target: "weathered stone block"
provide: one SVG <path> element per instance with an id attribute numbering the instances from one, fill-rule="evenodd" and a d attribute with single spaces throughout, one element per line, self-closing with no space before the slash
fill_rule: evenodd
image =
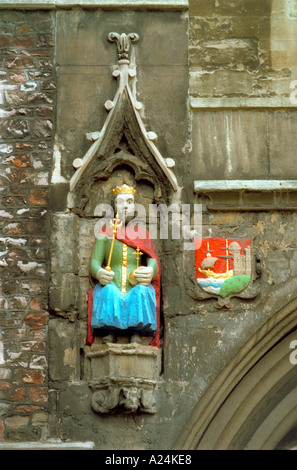
<path id="1" fill-rule="evenodd" d="M 260 2 L 256 0 L 244 0 L 241 2 L 230 0 L 219 1 L 213 0 L 190 0 L 190 7 L 189 11 L 191 16 L 201 16 L 228 15 L 233 16 L 242 15 L 242 17 L 246 16 L 255 15 L 260 16 L 269 15 L 271 10 L 271 0 L 264 0 Z"/>
<path id="2" fill-rule="evenodd" d="M 5 94 L 7 103 L 14 106 L 19 106 L 25 104 L 27 101 L 27 96 L 23 93 L 12 91 L 6 91 Z"/>
<path id="3" fill-rule="evenodd" d="M 8 428 L 6 432 L 6 436 L 7 440 L 9 440 L 13 442 L 31 442 L 40 441 L 41 437 L 41 428 L 30 426 L 25 423 L 24 422 L 23 426 L 16 428 L 18 429 Z"/>
<path id="4" fill-rule="evenodd" d="M 28 200 L 30 204 L 38 206 L 46 206 L 47 204 L 47 190 L 45 189 L 37 189 L 33 188 L 35 189 L 31 189 L 29 193 Z"/>
<path id="5" fill-rule="evenodd" d="M 12 46 L 24 48 L 32 48 L 34 45 L 34 37 L 32 34 L 29 34 L 25 35 L 15 35 L 12 41 Z"/>
<path id="6" fill-rule="evenodd" d="M 297 251 L 295 250 L 291 253 L 290 254 L 290 272 L 291 276 L 297 277 Z"/>
<path id="7" fill-rule="evenodd" d="M 75 379 L 79 376 L 79 371 L 78 367 L 79 363 L 79 359 L 78 340 L 76 332 L 76 326 L 74 323 L 70 323 L 64 319 L 51 319 L 49 322 L 49 344 L 51 360 L 49 364 L 49 375 L 51 380 L 58 381 L 62 380 L 65 381 L 71 381 Z"/>
<path id="8" fill-rule="evenodd" d="M 30 312 L 25 318 L 25 324 L 31 328 L 33 329 L 36 328 L 41 328 L 47 325 L 47 314 L 43 312 L 44 313 L 40 313 Z"/>
<path id="9" fill-rule="evenodd" d="M 5 35 L 3 33 L 0 37 L 0 46 L 2 47 L 9 46 L 10 44 L 11 37 L 9 35 Z"/>
<path id="10" fill-rule="evenodd" d="M 219 193 L 213 193 L 209 196 L 211 203 L 210 205 L 224 206 L 225 205 L 238 206 L 240 203 L 240 196 L 238 192 L 234 192 L 224 191 L 223 193 L 217 192 Z M 223 218 L 226 221 L 223 223 L 230 223 L 227 215 L 225 214 Z"/>
<path id="11" fill-rule="evenodd" d="M 289 18 L 293 18 L 296 19 L 297 17 L 297 4 L 296 0 L 288 0 L 287 3 L 288 7 L 287 5 L 288 10 Z"/>
<path id="12" fill-rule="evenodd" d="M 115 377 L 122 378 L 127 378 L 131 377 L 143 379 L 154 380 L 159 377 L 160 371 L 161 350 L 157 348 L 135 344 L 98 344 L 95 342 L 90 348 L 86 348 L 87 356 L 91 361 L 92 369 L 92 375 L 95 380 Z"/>
<path id="13" fill-rule="evenodd" d="M 253 88 L 253 78 L 250 73 L 246 71 L 220 70 L 207 72 L 203 71 L 199 72 L 190 72 L 190 92 L 193 97 L 214 96 L 212 97 L 231 96 L 246 96 L 250 95 L 254 92 Z"/>
<path id="14" fill-rule="evenodd" d="M 6 132 L 5 137 L 8 139 L 22 139 L 28 136 L 29 134 L 29 125 L 27 121 L 26 120 L 10 119 L 11 120 L 4 121 L 3 124 L 6 128 Z"/>
<path id="15" fill-rule="evenodd" d="M 276 285 L 286 282 L 290 276 L 289 262 L 286 251 L 279 251 L 274 252 L 270 252 L 265 260 L 265 265 L 268 271 L 270 276 L 270 280 Z M 280 260 L 283 267 L 282 271 L 279 268 L 280 264 Z"/>
<path id="16" fill-rule="evenodd" d="M 110 81 L 110 71 L 100 66 L 95 72 L 91 67 L 60 66 L 58 70 L 58 98 L 60 105 L 57 110 L 57 131 L 60 137 L 59 138 L 65 148 L 61 153 L 62 157 L 62 163 L 63 175 L 71 177 L 73 173 L 73 167 L 72 163 L 75 158 L 82 158 L 87 148 L 88 142 L 86 138 L 86 132 L 93 131 L 99 131 L 106 117 L 106 112 L 104 105 L 106 100 L 113 96 L 114 92 L 112 84 L 115 88 L 116 84 Z M 79 117 L 73 110 L 80 109 Z M 68 87 L 70 74 L 72 86 Z M 87 107 L 81 106 L 81 103 L 88 103 Z M 108 85 L 103 88 L 103 83 Z"/>
<path id="17" fill-rule="evenodd" d="M 6 418 L 5 423 L 8 427 L 13 428 L 18 428 L 27 425 L 29 421 L 29 417 L 24 416 L 20 416 L 14 415 L 16 416 L 13 416 Z"/>
<path id="18" fill-rule="evenodd" d="M 24 12 L 21 12 L 7 9 L 2 12 L 1 13 L 1 20 L 5 23 L 10 23 L 12 24 L 26 22 L 26 16 Z"/>
<path id="19" fill-rule="evenodd" d="M 41 93 L 37 92 L 38 93 L 32 93 L 28 94 L 28 104 L 33 105 L 44 105 L 53 104 L 53 102 L 54 96 L 50 93 L 49 92 L 45 93 Z"/>
<path id="20" fill-rule="evenodd" d="M 90 347 L 85 347 L 85 352 L 91 363 L 91 376 L 90 387 L 93 389 L 92 406 L 95 412 L 106 413 L 122 405 L 126 410 L 134 412 L 138 410 L 153 413 L 156 411 L 155 405 L 156 401 L 154 395 L 161 370 L 161 350 L 155 347 L 145 346 L 133 343 L 129 344 L 99 344 L 95 343 Z"/>
<path id="21" fill-rule="evenodd" d="M 198 179 L 242 179 L 252 174 L 254 179 L 268 176 L 269 172 L 269 166 L 267 142 L 267 120 L 265 112 L 235 111 L 206 111 L 202 113 L 194 113 L 193 118 L 193 161 L 192 166 L 193 176 Z M 257 128 L 257 132 L 252 131 Z"/>
<path id="22" fill-rule="evenodd" d="M 48 119 L 36 119 L 33 124 L 32 129 L 32 135 L 38 138 L 44 139 L 48 138 L 52 136 L 52 132 L 53 126 L 52 121 Z"/>
<path id="23" fill-rule="evenodd" d="M 83 441 L 94 438 L 94 430 L 97 435 L 101 433 L 100 429 L 101 425 L 98 421 L 98 416 L 94 416 L 90 407 L 91 391 L 87 384 L 81 380 L 73 383 L 69 383 L 67 387 L 63 387 L 61 391 L 57 393 L 57 398 L 53 397 L 58 411 L 57 415 L 53 413 L 51 417 L 51 423 L 52 431 L 56 433 L 58 429 L 59 434 L 62 439 L 66 439 Z M 58 416 L 58 422 L 54 421 L 54 416 Z"/>
<path id="24" fill-rule="evenodd" d="M 6 61 L 5 66 L 9 69 L 13 69 L 11 70 L 18 69 L 26 69 L 35 68 L 36 64 L 34 59 L 30 57 L 15 57 L 13 58 L 7 58 Z"/>
<path id="25" fill-rule="evenodd" d="M 213 40 L 221 40 L 230 37 L 231 33 L 231 18 L 221 17 L 211 18 L 198 16 L 200 17 L 191 17 L 189 23 L 189 45 L 194 46 L 198 45 L 200 41 Z"/>
<path id="26" fill-rule="evenodd" d="M 48 32 L 46 33 L 41 33 L 37 35 L 37 37 L 36 46 L 40 48 L 40 47 L 45 48 L 50 48 L 54 46 L 53 35 L 53 34 Z"/>
<path id="27" fill-rule="evenodd" d="M 95 226 L 98 219 L 84 219 L 80 218 L 79 221 L 79 236 L 78 234 L 79 242 L 79 255 L 80 259 L 86 258 L 90 257 L 92 245 L 95 241 L 96 237 L 95 232 Z"/>
<path id="28" fill-rule="evenodd" d="M 52 253 L 51 260 L 51 268 L 52 272 L 63 273 L 76 273 L 78 268 L 77 247 L 77 217 L 71 214 L 56 214 L 52 216 L 51 252 Z"/>
<path id="29" fill-rule="evenodd" d="M 271 19 L 269 15 L 265 16 L 260 15 L 256 16 L 252 11 L 251 16 L 246 15 L 238 16 L 233 16 L 230 18 L 231 24 L 231 36 L 239 38 L 258 38 L 260 40 L 265 38 L 269 40 L 271 32 L 270 27 Z"/>
<path id="30" fill-rule="evenodd" d="M 189 11 L 190 16 L 211 16 L 215 14 L 215 0 L 191 0 L 189 3 L 190 8 Z"/>
<path id="31" fill-rule="evenodd" d="M 212 41 L 204 42 L 194 48 L 192 47 L 189 48 L 189 61 L 190 65 L 198 65 L 199 67 L 208 69 L 221 67 L 226 68 L 254 70 L 258 70 L 260 62 L 259 63 L 258 41 L 255 39 L 241 39 L 225 39 L 221 41 Z"/>
<path id="32" fill-rule="evenodd" d="M 64 212 L 66 208 L 67 199 L 67 195 L 69 190 L 69 183 L 56 183 L 50 185 L 49 196 L 49 209 L 53 211 L 54 212 Z"/>
<path id="33" fill-rule="evenodd" d="M 53 274 L 51 278 L 51 285 L 49 291 L 49 305 L 51 309 L 59 311 L 66 311 L 70 312 L 77 309 L 78 285 L 78 278 L 75 274 L 71 273 L 66 273 L 62 272 Z"/>
<path id="34" fill-rule="evenodd" d="M 242 196 L 242 200 L 243 204 L 250 205 L 260 206 L 263 205 L 270 205 L 272 208 L 275 201 L 275 197 L 274 192 L 262 192 L 258 191 L 260 192 L 244 192 Z"/>
<path id="35" fill-rule="evenodd" d="M 87 300 L 87 294 L 90 288 L 89 273 L 86 277 L 79 276 L 77 307 L 79 312 L 79 316 L 82 320 L 87 318 L 88 305 Z"/>
<path id="36" fill-rule="evenodd" d="M 295 111 L 285 111 L 281 112 L 275 113 L 272 112 L 268 114 L 268 128 L 270 145 L 270 171 L 271 177 L 293 179 L 297 177 L 297 166 L 292 164 L 295 158 L 296 153 L 295 138 L 297 131 L 297 116 Z M 280 162 L 280 157 L 281 159 L 281 165 Z"/>

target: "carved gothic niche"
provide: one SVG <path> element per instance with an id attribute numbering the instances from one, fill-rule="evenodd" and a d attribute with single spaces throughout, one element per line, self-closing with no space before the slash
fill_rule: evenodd
<path id="1" fill-rule="evenodd" d="M 83 158 L 74 160 L 73 164 L 76 170 L 70 182 L 70 190 L 68 196 L 68 208 L 81 219 L 89 221 L 96 215 L 96 204 L 110 202 L 111 189 L 124 183 L 137 187 L 137 192 L 143 200 L 139 200 L 139 204 L 169 202 L 173 193 L 178 190 L 177 180 L 173 172 L 174 162 L 171 158 L 164 159 L 155 145 L 156 133 L 146 130 L 140 114 L 142 106 L 136 97 L 136 69 L 131 66 L 129 57 L 131 45 L 139 40 L 136 33 L 125 34 L 109 33 L 108 40 L 116 43 L 118 54 L 117 68 L 111 74 L 117 79 L 118 87 L 114 99 L 105 103 L 105 108 L 109 113 L 101 130 L 86 135 L 93 142 Z M 157 409 L 155 394 L 160 382 L 161 366 L 161 348 L 160 343 L 147 338 L 140 341 L 119 335 L 116 341 L 100 337 L 88 324 L 88 332 L 84 350 L 86 362 L 86 376 L 93 393 L 91 403 L 93 410 L 98 413 L 107 413 L 115 411 L 155 413 Z M 123 269 L 127 264 L 130 255 L 134 259 L 131 246 L 126 240 L 118 253 L 126 253 L 125 264 L 122 255 L 122 275 L 126 283 L 126 273 Z M 93 293 L 97 287 L 103 287 L 95 283 L 90 289 L 88 295 L 88 310 L 93 320 Z M 91 330 L 92 340 L 87 339 Z M 133 248 L 139 251 L 141 245 Z M 133 289 L 129 286 L 129 295 Z M 156 294 L 159 306 L 159 294 Z"/>
<path id="2" fill-rule="evenodd" d="M 153 202 L 168 202 L 170 195 L 178 189 L 177 181 L 172 169 L 176 163 L 170 158 L 163 158 L 155 144 L 157 136 L 154 132 L 146 130 L 140 114 L 143 105 L 136 99 L 136 69 L 131 65 L 129 57 L 131 45 L 139 40 L 137 33 L 121 34 L 111 32 L 108 36 L 108 41 L 116 43 L 118 52 L 117 68 L 112 73 L 113 77 L 117 79 L 118 87 L 113 100 L 106 101 L 105 107 L 109 114 L 101 130 L 87 134 L 87 138 L 93 142 L 83 158 L 77 158 L 73 161 L 73 165 L 76 170 L 70 182 L 70 190 L 68 196 L 68 208 L 78 215 L 84 215 L 89 203 L 94 185 L 107 180 L 112 176 L 116 168 L 124 166 L 130 170 L 137 183 L 144 181 L 153 187 Z"/>

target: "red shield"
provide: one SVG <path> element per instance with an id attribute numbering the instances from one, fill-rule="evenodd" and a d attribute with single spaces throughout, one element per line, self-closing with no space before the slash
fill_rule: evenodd
<path id="1" fill-rule="evenodd" d="M 195 249 L 195 267 L 197 282 L 202 289 L 211 294 L 215 294 L 224 297 L 230 296 L 242 291 L 248 286 L 251 278 L 251 245 L 250 240 L 242 239 L 225 239 L 209 238 L 207 239 L 200 239 L 195 241 L 197 249 Z"/>

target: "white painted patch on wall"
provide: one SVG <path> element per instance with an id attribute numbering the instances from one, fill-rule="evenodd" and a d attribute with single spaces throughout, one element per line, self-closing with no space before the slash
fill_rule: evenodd
<path id="1" fill-rule="evenodd" d="M 1 365 L 5 364 L 4 353 L 4 348 L 3 343 L 4 342 L 0 341 L 0 365 Z"/>
<path id="2" fill-rule="evenodd" d="M 34 91 L 37 87 L 37 83 L 35 82 L 29 81 L 24 84 L 21 84 L 20 89 L 20 90 L 25 92 Z"/>
<path id="3" fill-rule="evenodd" d="M 13 152 L 14 149 L 12 145 L 6 144 L 1 144 L 0 147 L 0 152 L 5 154 L 9 154 Z"/>
<path id="4" fill-rule="evenodd" d="M 27 212 L 30 210 L 28 209 L 24 209 L 26 208 L 22 209 L 21 209 L 17 211 L 18 216 L 19 215 L 23 215 L 22 214 Z"/>
<path id="5" fill-rule="evenodd" d="M 37 267 L 39 265 L 35 262 L 32 262 L 24 263 L 21 261 L 20 260 L 17 264 L 18 267 L 24 272 L 28 272 Z"/>
<path id="6" fill-rule="evenodd" d="M 5 98 L 4 100 L 5 95 L 5 91 L 10 90 L 15 90 L 19 87 L 16 85 L 11 85 L 4 83 L 0 83 L 0 104 L 4 104 L 5 102 Z"/>
<path id="7" fill-rule="evenodd" d="M 0 109 L 0 118 L 3 118 L 4 119 L 16 114 L 16 111 L 14 110 L 9 111 L 2 109 Z"/>
<path id="8" fill-rule="evenodd" d="M 297 17 L 297 0 L 287 0 L 287 6 L 288 18 L 292 19 L 296 19 Z"/>
<path id="9" fill-rule="evenodd" d="M 6 243 L 10 244 L 14 246 L 21 246 L 26 244 L 28 240 L 20 238 L 16 239 L 15 239 L 8 237 L 1 237 L 0 240 L 0 242 Z"/>
<path id="10" fill-rule="evenodd" d="M 35 270 L 36 275 L 41 275 L 41 276 L 46 274 L 46 270 L 43 266 L 42 264 L 39 264 L 35 262 L 22 263 L 24 262 L 20 261 L 17 264 L 17 265 L 21 270 L 21 271 L 25 273 L 29 273 L 33 270 Z"/>
<path id="11" fill-rule="evenodd" d="M 9 218 L 13 218 L 13 215 L 9 213 L 4 210 L 0 210 L 0 217 Z"/>
<path id="12" fill-rule="evenodd" d="M 59 145 L 56 138 L 56 140 L 54 145 L 53 162 L 53 169 L 51 179 L 51 183 L 53 184 L 62 183 L 66 183 L 66 179 L 61 175 L 61 164 L 62 156 L 61 154 Z"/>

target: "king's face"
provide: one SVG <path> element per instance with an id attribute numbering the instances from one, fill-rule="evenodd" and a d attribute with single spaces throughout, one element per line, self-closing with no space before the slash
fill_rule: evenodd
<path id="1" fill-rule="evenodd" d="M 132 194 L 125 193 L 117 195 L 115 204 L 117 213 L 125 217 L 130 217 L 134 215 L 135 207 L 134 199 L 134 195 Z"/>

